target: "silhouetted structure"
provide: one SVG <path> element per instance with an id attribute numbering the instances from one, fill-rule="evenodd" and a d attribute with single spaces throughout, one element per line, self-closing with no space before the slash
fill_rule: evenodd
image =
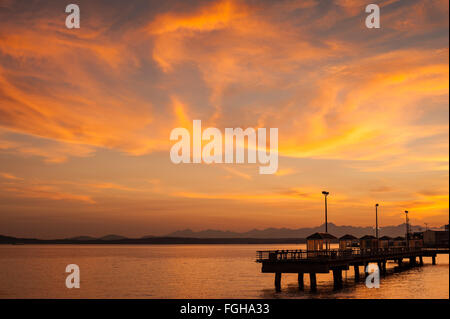
<path id="1" fill-rule="evenodd" d="M 408 241 L 409 247 L 414 248 L 418 247 L 422 247 L 424 246 L 423 241 L 423 233 L 421 232 L 417 232 L 413 233 L 409 233 L 408 236 Z"/>
<path id="2" fill-rule="evenodd" d="M 388 236 L 381 236 L 383 237 L 379 238 L 379 248 L 386 249 L 392 246 L 392 238 Z"/>
<path id="3" fill-rule="evenodd" d="M 423 238 L 424 246 L 427 247 L 449 247 L 449 236 L 448 225 L 445 226 L 447 226 L 447 230 L 443 231 L 438 231 L 428 230 L 423 233 Z"/>
<path id="4" fill-rule="evenodd" d="M 406 242 L 404 237 L 398 236 L 396 237 L 392 240 L 392 246 L 395 247 L 406 247 Z"/>
<path id="5" fill-rule="evenodd" d="M 377 238 L 371 235 L 366 235 L 360 238 L 360 248 L 363 249 L 377 249 L 378 247 L 378 242 Z"/>
<path id="6" fill-rule="evenodd" d="M 343 250 L 350 249 L 350 250 L 354 247 L 358 247 L 359 245 L 358 238 L 352 235 L 348 234 L 345 235 L 339 238 L 339 249 Z"/>
<path id="7" fill-rule="evenodd" d="M 329 250 L 331 247 L 331 242 L 337 239 L 336 237 L 328 233 L 323 233 L 317 232 L 307 237 L 307 250 L 319 251 L 322 250 Z"/>

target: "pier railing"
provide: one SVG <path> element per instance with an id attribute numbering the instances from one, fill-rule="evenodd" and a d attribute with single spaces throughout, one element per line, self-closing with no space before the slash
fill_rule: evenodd
<path id="1" fill-rule="evenodd" d="M 319 260 L 327 260 L 350 259 L 361 257 L 388 257 L 412 253 L 416 253 L 422 251 L 422 248 L 390 247 L 392 248 L 365 249 L 355 248 L 343 250 L 339 249 L 317 250 L 278 250 L 256 251 L 256 262 L 271 261 L 289 261 L 312 260 L 310 261 Z"/>

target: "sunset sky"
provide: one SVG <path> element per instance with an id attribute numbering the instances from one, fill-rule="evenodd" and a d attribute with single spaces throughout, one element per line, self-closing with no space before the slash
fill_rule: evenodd
<path id="1" fill-rule="evenodd" d="M 30 1 L 0 0 L 0 235 L 49 238 L 88 235 L 96 236 L 114 233 L 128 236 L 161 235 L 184 228 L 244 231 L 256 228 L 281 227 L 295 228 L 317 226 L 324 222 L 322 190 L 330 191 L 328 220 L 338 225 L 370 226 L 374 224 L 374 205 L 379 202 L 379 225 L 384 226 L 404 223 L 404 209 L 409 210 L 412 224 L 438 226 L 448 223 L 449 163 L 449 4 L 448 0 L 410 1 L 317 0 L 245 1 L 162 1 L 76 0 L 81 10 L 81 29 L 67 29 L 65 7 L 71 1 Z M 259 175 L 258 164 L 173 164 L 169 158 L 171 129 L 191 126 L 194 119 L 200 119 L 203 127 L 279 128 L 279 167 L 276 175 Z M 366 29 L 365 5 L 376 2 L 381 7 L 381 29 Z"/>

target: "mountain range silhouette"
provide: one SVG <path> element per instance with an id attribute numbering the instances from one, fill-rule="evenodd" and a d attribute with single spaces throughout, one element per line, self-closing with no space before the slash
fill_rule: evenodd
<path id="1" fill-rule="evenodd" d="M 195 231 L 188 229 L 176 231 L 163 236 L 157 236 L 149 235 L 137 238 L 129 238 L 121 235 L 111 234 L 100 237 L 84 236 L 78 236 L 69 238 L 57 239 L 20 238 L 9 236 L 0 235 L 0 244 L 11 244 L 26 243 L 33 244 L 37 243 L 52 244 L 77 244 L 75 243 L 98 244 L 108 243 L 115 244 L 196 244 L 206 243 L 212 244 L 233 243 L 237 244 L 256 243 L 298 243 L 305 242 L 305 238 L 310 235 L 317 232 L 323 232 L 325 228 L 323 224 L 316 227 L 292 229 L 288 228 L 269 228 L 260 230 L 255 229 L 245 232 L 239 232 L 215 230 L 212 229 L 199 231 Z M 366 235 L 375 235 L 375 227 L 338 226 L 332 223 L 328 223 L 328 227 L 329 233 L 339 238 L 344 235 L 349 234 L 359 238 Z M 406 226 L 404 223 L 396 226 L 391 226 L 379 227 L 379 236 L 385 236 L 396 237 L 405 235 Z M 410 225 L 410 231 L 415 232 L 424 231 L 425 227 Z M 432 230 L 442 230 L 444 226 Z"/>

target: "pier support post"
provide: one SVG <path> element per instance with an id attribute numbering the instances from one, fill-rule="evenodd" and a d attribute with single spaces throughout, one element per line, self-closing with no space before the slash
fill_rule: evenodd
<path id="1" fill-rule="evenodd" d="M 366 278 L 369 274 L 367 271 L 367 269 L 368 263 L 364 263 L 364 273 Z"/>
<path id="2" fill-rule="evenodd" d="M 298 273 L 298 289 L 302 291 L 303 289 L 304 291 L 304 274 L 302 273 Z"/>
<path id="3" fill-rule="evenodd" d="M 275 274 L 275 288 L 276 292 L 280 292 L 281 290 L 281 276 L 282 274 L 278 272 L 276 273 Z"/>
<path id="4" fill-rule="evenodd" d="M 402 267 L 402 260 L 404 259 L 401 258 L 399 259 L 398 260 L 398 266 L 401 267 Z"/>
<path id="5" fill-rule="evenodd" d="M 423 257 L 421 256 L 419 256 L 419 260 L 420 266 L 423 266 Z"/>
<path id="6" fill-rule="evenodd" d="M 436 256 L 432 256 L 432 265 L 436 265 Z"/>
<path id="7" fill-rule="evenodd" d="M 382 264 L 382 270 L 381 271 L 383 275 L 386 275 L 386 266 L 387 262 L 385 261 L 383 261 Z"/>
<path id="8" fill-rule="evenodd" d="M 317 290 L 316 273 L 309 273 L 310 277 L 310 289 L 313 293 L 314 292 Z"/>
<path id="9" fill-rule="evenodd" d="M 415 266 L 416 264 L 416 257 L 410 257 L 409 260 L 409 265 L 411 266 Z"/>
<path id="10" fill-rule="evenodd" d="M 342 270 L 340 269 L 333 269 L 334 288 L 334 289 L 338 289 L 342 287 L 343 286 L 342 279 Z"/>
<path id="11" fill-rule="evenodd" d="M 354 265 L 354 271 L 355 275 L 354 276 L 355 282 L 358 282 L 360 280 L 359 265 Z"/>

